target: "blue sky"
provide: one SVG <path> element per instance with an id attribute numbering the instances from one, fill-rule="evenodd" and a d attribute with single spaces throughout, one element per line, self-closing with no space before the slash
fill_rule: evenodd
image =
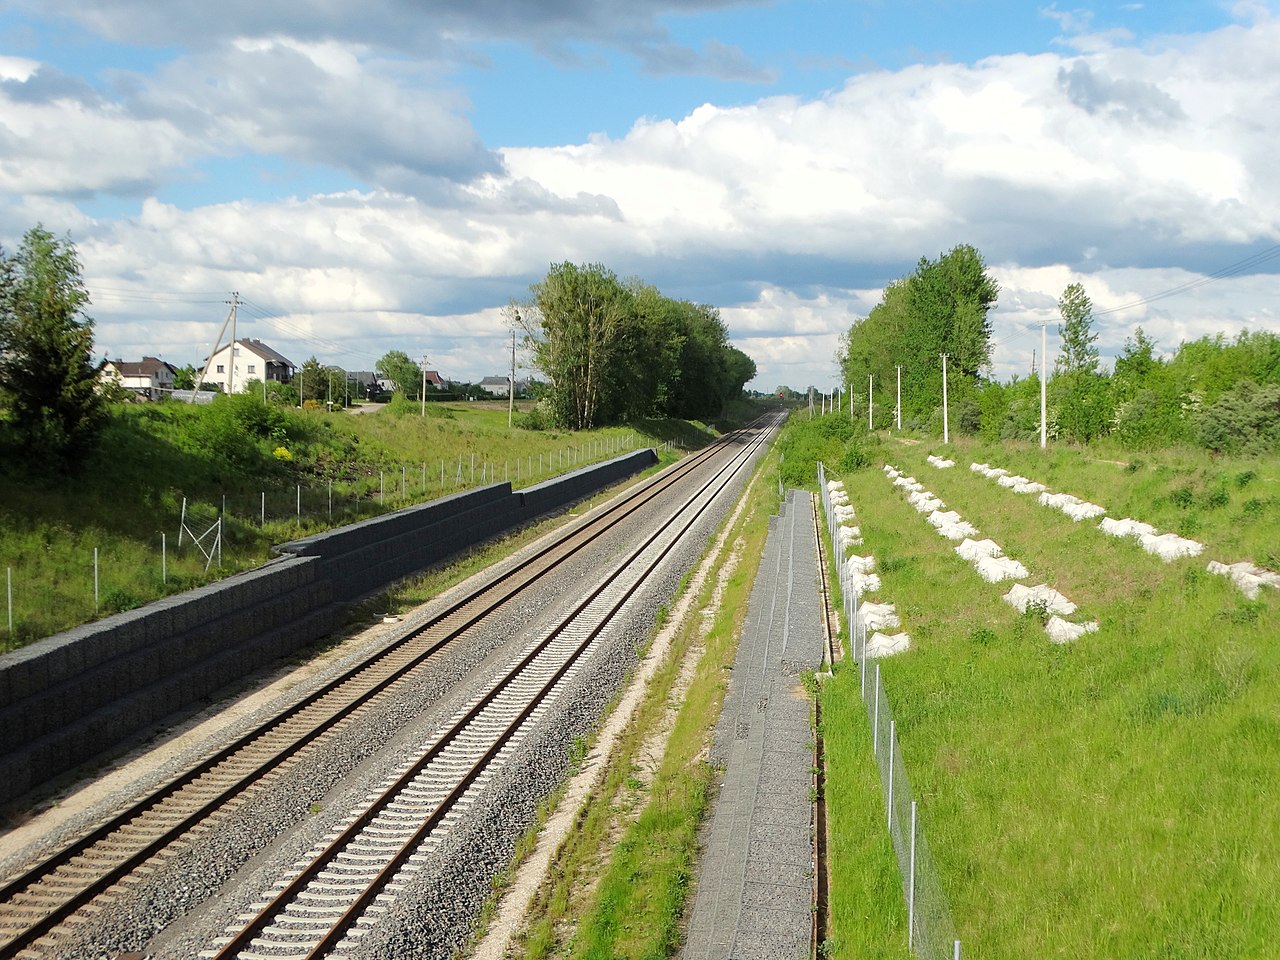
<path id="1" fill-rule="evenodd" d="M 981 249 L 1003 290 L 995 316 L 997 376 L 1023 371 L 1064 286 L 1080 280 L 1100 310 L 1131 302 L 1210 273 L 1280 242 L 1279 133 L 1268 120 L 1280 89 L 1280 25 L 1269 2 L 1034 4 L 1006 2 L 749 2 L 726 0 L 469 0 L 302 3 L 117 0 L 0 1 L 0 241 L 10 247 L 34 221 L 76 239 L 91 289 L 100 348 L 115 358 L 157 353 L 177 363 L 199 360 L 213 343 L 232 288 L 256 303 L 240 327 L 290 355 L 365 369 L 390 348 L 427 356 L 447 376 L 476 379 L 502 369 L 503 307 L 559 260 L 598 261 L 674 295 L 720 306 L 734 341 L 758 362 L 757 387 L 834 385 L 838 336 L 874 305 L 884 284 L 962 241 Z M 1099 318 L 1103 354 L 1114 354 L 1138 323 L 1165 348 L 1206 333 L 1278 327 L 1276 259 L 1251 272 Z"/>

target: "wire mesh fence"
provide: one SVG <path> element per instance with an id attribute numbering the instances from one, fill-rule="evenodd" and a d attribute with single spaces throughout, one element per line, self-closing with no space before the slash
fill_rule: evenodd
<path id="1" fill-rule="evenodd" d="M 508 481 L 516 490 L 631 451 L 647 438 L 633 434 L 589 438 L 550 450 L 499 459 L 478 451 L 431 461 L 401 462 L 363 468 L 362 472 L 331 480 L 313 477 L 306 482 L 255 489 L 243 485 L 210 495 L 165 494 L 157 498 L 153 528 L 95 541 L 99 531 L 77 533 L 63 557 L 38 535 L 0 539 L 0 563 L 4 568 L 0 639 L 0 653 L 100 616 L 116 613 L 261 563 L 268 545 L 430 501 L 477 487 Z"/>
<path id="2" fill-rule="evenodd" d="M 858 616 L 859 597 L 854 589 L 847 589 L 848 577 L 841 550 L 833 553 L 841 589 L 842 611 L 848 630 L 851 657 L 859 673 L 859 687 L 871 725 L 873 750 L 886 802 L 885 823 L 899 864 L 908 916 L 908 946 L 921 960 L 961 960 L 961 945 L 935 863 L 920 822 L 919 809 L 898 742 L 896 721 L 881 679 L 880 662 L 866 656 L 867 629 Z M 833 506 L 824 467 L 818 463 L 818 475 L 823 508 L 832 545 L 838 544 L 838 520 Z"/>

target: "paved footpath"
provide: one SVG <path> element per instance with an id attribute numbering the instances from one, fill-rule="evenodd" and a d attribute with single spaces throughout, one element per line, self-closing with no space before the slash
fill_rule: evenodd
<path id="1" fill-rule="evenodd" d="M 790 490 L 780 515 L 770 519 L 770 530 L 750 598 L 747 615 L 711 753 L 712 763 L 724 768 L 723 783 L 708 832 L 684 953 L 685 960 L 798 960 L 809 957 L 813 916 L 812 801 L 813 734 L 810 723 L 811 705 L 802 687 L 801 674 L 820 667 L 823 647 L 812 497 L 807 493 Z"/>

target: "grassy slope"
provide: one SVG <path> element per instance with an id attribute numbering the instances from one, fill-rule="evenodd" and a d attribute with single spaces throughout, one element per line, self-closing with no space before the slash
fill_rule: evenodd
<path id="1" fill-rule="evenodd" d="M 922 817 L 969 956 L 1248 957 L 1262 955 L 1280 934 L 1280 796 L 1268 787 L 1280 758 L 1280 595 L 1247 602 L 1226 579 L 1204 573 L 1205 559 L 1263 558 L 1277 542 L 1276 462 L 1145 465 L 1134 471 L 1067 452 L 961 446 L 950 449 L 959 467 L 941 472 L 925 464 L 928 446 L 889 448 L 886 454 L 1028 566 L 1034 582 L 1049 582 L 1080 604 L 1102 629 L 1065 648 L 1048 643 L 1038 624 L 1000 601 L 1004 588 L 980 580 L 876 469 L 845 478 L 869 549 L 881 564 L 884 598 L 897 603 L 916 650 L 883 665 L 909 772 L 922 802 Z M 973 458 L 1003 466 L 1161 527 L 1195 534 L 1209 545 L 1205 557 L 1167 565 L 1128 541 L 1117 541 L 966 470 Z M 833 782 L 848 776 L 849 757 L 828 749 Z"/>
<path id="2" fill-rule="evenodd" d="M 40 484 L 14 472 L 0 473 L 0 567 L 12 567 L 15 640 L 24 643 L 94 618 L 93 549 L 99 547 L 101 615 L 215 578 L 219 571 L 204 572 L 205 559 L 189 547 L 178 554 L 179 518 L 184 496 L 199 520 L 191 524 L 203 532 L 225 501 L 228 521 L 220 575 L 259 564 L 269 557 L 271 546 L 310 531 L 507 477 L 516 487 L 530 482 L 528 466 L 532 459 L 536 481 L 614 455 L 622 437 L 632 436 L 639 447 L 678 435 L 693 443 L 699 432 L 688 425 L 656 421 L 637 428 L 611 428 L 579 434 L 508 429 L 505 404 L 463 403 L 429 405 L 426 417 L 382 411 L 364 415 L 291 412 L 281 436 L 245 445 L 237 434 L 241 424 L 209 417 L 209 409 L 166 404 L 116 409 L 103 442 L 77 477 Z M 161 532 L 167 537 L 169 585 L 161 584 Z M 290 450 L 291 461 L 272 457 L 273 446 Z M 298 484 L 302 485 L 302 519 L 295 518 Z M 267 523 L 259 524 L 263 492 L 267 502 Z M 445 486 L 440 483 L 440 461 L 448 461 Z M 8 644 L 7 624 L 0 618 L 0 637 Z M 333 514 L 329 513 L 329 483 L 333 484 Z M 455 484 L 462 461 L 462 485 Z"/>

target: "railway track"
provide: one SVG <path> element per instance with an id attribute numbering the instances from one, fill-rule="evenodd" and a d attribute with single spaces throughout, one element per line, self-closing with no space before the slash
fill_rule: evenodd
<path id="1" fill-rule="evenodd" d="M 628 496 L 561 535 L 516 570 L 456 601 L 411 635 L 286 710 L 55 855 L 0 886 L 0 957 L 56 956 L 60 925 L 111 900 L 118 886 L 175 845 L 216 827 L 219 818 L 251 791 L 267 788 L 293 763 L 344 724 L 357 723 L 402 680 L 451 643 L 640 508 L 675 488 L 731 445 L 742 449 L 700 486 L 695 500 L 743 462 L 744 452 L 763 441 L 767 429 L 730 436 L 634 489 Z M 333 928 L 343 930 L 337 939 L 318 940 L 302 952 L 281 945 L 262 955 L 318 956 L 345 936 L 350 940 L 395 890 L 398 872 L 412 872 L 425 842 L 442 826 L 470 789 L 485 784 L 485 766 L 515 746 L 542 703 L 570 678 L 595 634 L 636 586 L 626 587 L 633 560 L 673 530 L 669 523 L 611 575 L 554 631 L 435 738 L 394 783 L 385 785 L 367 811 L 353 816 L 308 866 L 267 896 L 263 908 L 275 903 L 278 919 L 251 920 L 207 954 L 220 957 L 258 955 L 247 945 L 263 934 L 283 944 L 309 941 L 302 931 L 325 925 L 337 898 L 347 902 Z M 332 891 L 362 883 L 365 892 L 349 897 Z M 440 770 L 464 771 L 461 776 L 442 776 Z M 582 633 L 588 619 L 598 625 Z"/>

